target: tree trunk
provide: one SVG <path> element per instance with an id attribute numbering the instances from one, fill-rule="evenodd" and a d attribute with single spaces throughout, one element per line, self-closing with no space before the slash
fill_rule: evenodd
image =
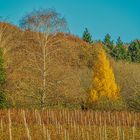
<path id="1" fill-rule="evenodd" d="M 45 91 L 46 93 L 46 54 L 47 56 L 46 49 L 47 45 L 48 35 L 45 35 L 45 42 L 43 46 L 43 87 L 42 94 L 41 105 L 43 109 L 44 107 L 46 95 Z"/>

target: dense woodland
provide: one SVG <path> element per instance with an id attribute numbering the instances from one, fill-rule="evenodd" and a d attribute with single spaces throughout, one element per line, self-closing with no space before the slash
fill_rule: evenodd
<path id="1" fill-rule="evenodd" d="M 16 26 L 4 21 L 0 21 L 0 98 L 0 107 L 3 108 L 55 108 L 68 108 L 75 109 L 75 108 L 87 110 L 87 109 L 100 110 L 129 110 L 140 111 L 140 76 L 139 72 L 140 68 L 140 40 L 135 40 L 130 43 L 123 43 L 120 36 L 115 44 L 111 39 L 111 37 L 108 33 L 103 41 L 97 41 L 93 40 L 91 35 L 87 29 L 84 31 L 82 39 L 69 33 L 66 20 L 55 11 L 51 10 L 40 10 L 38 11 L 33 11 L 21 19 L 19 28 Z"/>

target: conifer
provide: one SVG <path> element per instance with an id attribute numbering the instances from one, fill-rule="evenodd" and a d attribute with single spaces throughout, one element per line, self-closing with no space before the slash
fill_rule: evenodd
<path id="1" fill-rule="evenodd" d="M 107 97 L 109 99 L 115 99 L 119 97 L 119 89 L 115 81 L 115 77 L 112 69 L 110 65 L 110 63 L 103 48 L 101 47 L 103 46 L 98 46 L 98 48 L 96 50 L 96 61 L 94 62 L 93 73 L 92 89 L 90 95 L 92 101 L 97 101 L 102 97 Z"/>

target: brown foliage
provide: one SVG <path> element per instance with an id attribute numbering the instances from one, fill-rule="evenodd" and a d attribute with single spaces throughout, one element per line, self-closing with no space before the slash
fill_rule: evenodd
<path id="1" fill-rule="evenodd" d="M 79 106 L 81 103 L 86 102 L 88 94 L 90 90 L 89 88 L 91 84 L 92 78 L 93 64 L 95 60 L 95 48 L 99 45 L 95 44 L 92 46 L 86 43 L 79 38 L 69 34 L 59 33 L 54 37 L 50 35 L 47 39 L 51 41 L 47 45 L 47 53 L 50 55 L 47 59 L 47 75 L 46 80 L 47 96 L 46 101 L 48 104 L 59 105 L 59 104 L 64 106 L 69 105 Z M 0 46 L 4 51 L 4 56 L 5 64 L 7 75 L 7 81 L 6 85 L 7 95 L 11 105 L 16 106 L 28 106 L 26 107 L 38 106 L 39 102 L 39 96 L 40 88 L 42 84 L 41 74 L 42 66 L 42 56 L 39 55 L 42 53 L 41 46 L 41 42 L 44 42 L 44 35 L 34 32 L 26 31 L 22 31 L 16 27 L 6 23 L 0 23 Z M 111 64 L 113 68 L 117 82 L 120 88 L 120 93 L 126 101 L 126 97 L 133 95 L 139 91 L 139 75 L 139 64 L 129 64 L 122 62 L 116 62 L 111 59 Z M 59 40 L 59 42 L 56 41 Z"/>
<path id="2" fill-rule="evenodd" d="M 85 52 L 88 54 L 88 50 L 92 47 L 82 41 L 77 37 L 67 34 L 59 33 L 54 36 L 50 35 L 48 38 L 47 49 L 47 55 L 48 53 L 46 64 L 47 69 L 46 86 L 47 91 L 46 92 L 47 97 L 46 100 L 47 104 L 60 104 L 65 106 L 67 104 L 78 104 L 85 99 L 86 95 L 86 90 L 88 89 L 90 81 L 83 77 L 90 77 L 90 72 L 89 67 L 85 65 L 86 61 L 81 60 L 80 55 Z M 12 38 L 11 40 L 5 40 L 10 43 L 8 44 L 9 50 L 4 56 L 7 67 L 6 68 L 8 77 L 7 80 L 7 92 L 12 105 L 15 106 L 38 106 L 40 99 L 39 94 L 41 90 L 42 84 L 42 64 L 43 66 L 42 58 L 43 60 L 42 51 L 42 46 L 45 40 L 45 36 L 43 34 L 34 32 L 26 31 L 21 31 L 10 25 L 6 27 L 12 32 L 6 30 L 6 34 L 8 31 L 8 36 Z M 2 47 L 7 50 L 5 43 Z M 80 47 L 84 45 L 84 48 Z"/>

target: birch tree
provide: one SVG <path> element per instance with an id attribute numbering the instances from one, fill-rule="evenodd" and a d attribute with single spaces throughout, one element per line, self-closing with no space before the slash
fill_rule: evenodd
<path id="1" fill-rule="evenodd" d="M 24 47 L 22 48 L 29 56 L 28 64 L 27 65 L 32 69 L 34 69 L 34 73 L 35 75 L 35 70 L 38 75 L 38 83 L 35 87 L 36 89 L 36 86 L 39 90 L 39 99 L 41 107 L 44 107 L 45 105 L 45 101 L 47 97 L 47 95 L 46 94 L 49 89 L 47 89 L 47 85 L 49 84 L 46 79 L 49 74 L 48 68 L 49 64 L 51 61 L 51 55 L 56 52 L 59 51 L 59 47 L 57 48 L 58 45 L 61 41 L 57 34 L 59 32 L 63 32 L 67 30 L 67 23 L 65 19 L 66 18 L 64 18 L 54 10 L 48 9 L 46 10 L 42 9 L 40 10 L 36 10 L 28 14 L 24 17 L 21 19 L 20 24 L 21 28 L 25 30 L 25 35 L 28 31 L 32 31 L 30 38 L 25 37 L 28 39 L 25 42 L 25 49 Z M 29 47 L 28 45 L 31 41 L 34 42 L 35 40 L 35 43 L 32 43 L 37 47 L 31 46 L 33 47 Z M 38 96 L 36 95 L 34 96 L 32 96 L 32 98 L 36 98 Z"/>

